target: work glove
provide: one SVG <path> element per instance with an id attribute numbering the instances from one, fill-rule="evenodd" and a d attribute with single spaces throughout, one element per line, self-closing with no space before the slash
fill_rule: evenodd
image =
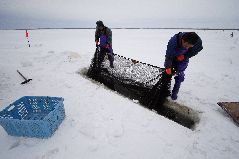
<path id="1" fill-rule="evenodd" d="M 172 75 L 172 69 L 170 68 L 166 68 L 165 72 L 166 72 L 167 75 Z"/>
<path id="2" fill-rule="evenodd" d="M 181 55 L 178 55 L 177 58 L 178 61 L 182 61 L 186 58 L 185 57 L 182 53 Z"/>
<path id="3" fill-rule="evenodd" d="M 108 49 L 110 48 L 109 44 L 106 44 L 105 48 Z"/>
<path id="4" fill-rule="evenodd" d="M 99 41 L 98 40 L 94 41 L 96 42 L 96 47 L 98 47 L 99 43 Z"/>

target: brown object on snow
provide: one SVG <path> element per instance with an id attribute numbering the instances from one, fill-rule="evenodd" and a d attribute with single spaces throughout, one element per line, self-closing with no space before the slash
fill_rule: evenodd
<path id="1" fill-rule="evenodd" d="M 218 102 L 217 104 L 231 116 L 235 123 L 237 123 L 238 127 L 239 125 L 239 102 Z"/>
<path id="2" fill-rule="evenodd" d="M 139 61 L 132 59 L 130 60 L 135 64 L 139 62 Z"/>

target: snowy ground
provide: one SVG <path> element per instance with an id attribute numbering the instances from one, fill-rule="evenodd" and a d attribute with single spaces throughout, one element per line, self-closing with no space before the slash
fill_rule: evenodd
<path id="1" fill-rule="evenodd" d="M 232 31 L 195 31 L 202 37 L 204 49 L 199 55 L 192 59 L 186 72 L 186 78 L 180 90 L 178 102 L 199 111 L 201 120 L 194 131 L 186 128 L 166 118 L 146 109 L 130 100 L 85 77 L 78 73 L 87 68 L 94 53 L 95 48 L 94 37 L 94 30 L 33 30 L 29 31 L 31 47 L 29 49 L 25 35 L 25 31 L 8 31 L 0 30 L 0 110 L 20 97 L 27 95 L 59 96 L 64 98 L 66 118 L 52 137 L 48 139 L 25 138 L 9 136 L 1 126 L 0 129 L 0 158 L 5 159 L 22 158 L 27 159 L 56 158 L 54 159 L 67 158 L 107 159 L 118 158 L 127 159 L 184 158 L 188 159 L 217 158 L 235 159 L 239 157 L 239 129 L 216 103 L 220 101 L 239 101 L 239 62 L 239 32 L 234 30 L 234 38 L 229 37 Z M 171 36 L 180 30 L 113 30 L 113 44 L 114 52 L 121 55 L 162 67 L 167 43 Z M 34 79 L 29 83 L 25 85 L 20 85 L 23 80 L 15 70 L 19 69 L 26 77 Z"/>

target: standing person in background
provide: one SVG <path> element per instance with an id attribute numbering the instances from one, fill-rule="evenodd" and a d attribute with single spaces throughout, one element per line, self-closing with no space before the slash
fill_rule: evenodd
<path id="1" fill-rule="evenodd" d="M 185 73 L 183 72 L 185 71 L 187 67 L 189 62 L 189 58 L 190 58 L 196 55 L 203 49 L 202 42 L 201 38 L 194 32 L 178 32 L 180 33 L 174 35 L 169 41 L 168 43 L 165 57 L 165 61 L 164 65 L 166 70 L 165 71 L 168 76 L 177 75 L 174 77 L 175 81 L 175 82 L 171 95 L 172 100 L 176 100 L 178 96 L 178 94 L 181 84 L 184 80 Z"/>
<path id="2" fill-rule="evenodd" d="M 114 68 L 113 62 L 114 60 L 114 58 L 112 46 L 112 30 L 105 26 L 104 25 L 102 21 L 97 21 L 96 24 L 95 39 L 96 44 L 97 48 L 99 45 L 100 49 L 98 63 L 100 68 L 106 54 L 108 55 L 108 58 L 110 62 L 110 67 L 113 68 Z"/>

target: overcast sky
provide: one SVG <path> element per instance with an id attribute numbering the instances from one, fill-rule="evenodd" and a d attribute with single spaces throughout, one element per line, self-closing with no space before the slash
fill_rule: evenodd
<path id="1" fill-rule="evenodd" d="M 95 22 L 100 19 L 104 21 L 104 23 L 110 27 L 205 27 L 216 28 L 220 27 L 229 28 L 239 28 L 239 0 L 0 0 L 0 29 L 25 28 L 54 27 L 95 27 Z"/>

